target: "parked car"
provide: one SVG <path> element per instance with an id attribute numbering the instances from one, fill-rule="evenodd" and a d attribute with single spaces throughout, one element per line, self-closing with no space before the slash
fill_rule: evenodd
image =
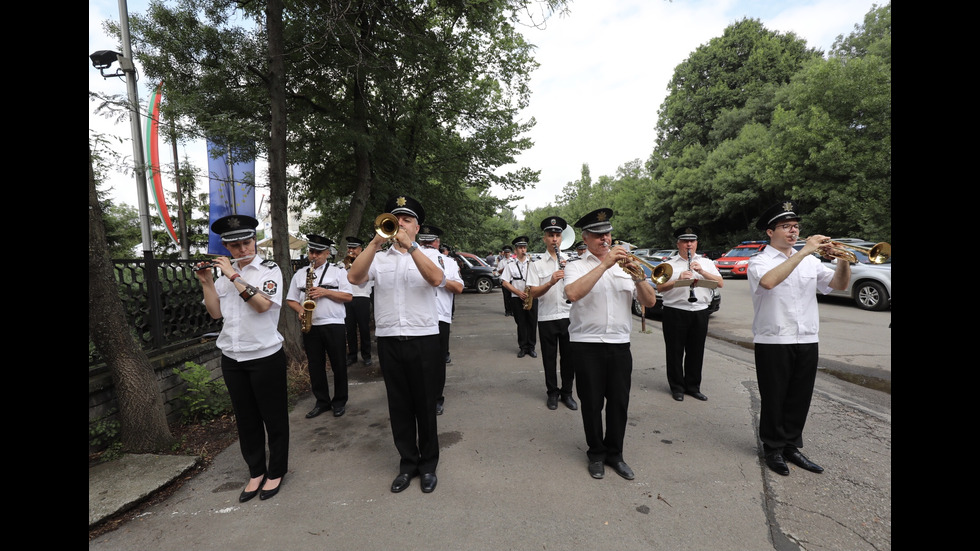
<path id="1" fill-rule="evenodd" d="M 499 276 L 494 271 L 484 260 L 474 254 L 462 252 L 452 253 L 452 257 L 457 260 L 460 267 L 461 276 L 464 283 L 464 288 L 476 290 L 481 293 L 489 293 L 495 288 L 501 285 Z"/>
<path id="2" fill-rule="evenodd" d="M 852 299 L 859 308 L 872 311 L 882 311 L 891 308 L 891 257 L 881 264 L 868 263 L 868 255 L 852 249 L 859 262 L 851 265 L 851 277 L 846 290 L 832 290 L 827 296 L 840 297 Z M 869 249 L 876 244 L 862 240 L 849 238 L 834 239 L 834 241 Z M 824 258 L 817 253 L 812 253 L 823 262 L 833 266 L 831 261 Z M 805 242 L 801 240 L 793 247 L 798 251 L 804 246 Z M 824 296 L 821 292 L 818 297 Z"/>
<path id="3" fill-rule="evenodd" d="M 656 259 L 660 262 L 666 261 L 667 259 L 676 254 L 677 254 L 678 250 L 676 249 L 658 249 L 645 256 L 652 257 Z"/>
<path id="4" fill-rule="evenodd" d="M 769 241 L 744 241 L 714 261 L 715 266 L 723 278 L 728 277 L 732 278 L 739 277 L 743 278 L 747 277 L 747 271 L 748 259 L 764 249 Z"/>

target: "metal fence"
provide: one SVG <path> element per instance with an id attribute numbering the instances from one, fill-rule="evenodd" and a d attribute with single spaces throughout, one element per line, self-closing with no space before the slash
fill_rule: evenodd
<path id="1" fill-rule="evenodd" d="M 119 296 L 130 328 L 134 337 L 148 354 L 198 339 L 206 334 L 220 332 L 222 321 L 211 318 L 203 304 L 203 296 L 199 282 L 192 269 L 199 260 L 163 259 L 122 259 L 113 261 Z M 89 366 L 105 362 L 90 340 Z M 293 271 L 302 265 L 303 261 L 293 261 Z M 218 270 L 213 268 L 216 276 Z"/>

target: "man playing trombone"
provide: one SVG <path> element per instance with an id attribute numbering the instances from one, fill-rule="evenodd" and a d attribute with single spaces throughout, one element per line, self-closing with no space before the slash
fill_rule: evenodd
<path id="1" fill-rule="evenodd" d="M 802 434 L 808 413 L 817 370 L 819 317 L 816 293 L 828 294 L 832 289 L 845 290 L 851 275 L 848 261 L 839 260 L 835 269 L 830 269 L 811 254 L 828 246 L 830 239 L 822 235 L 811 235 L 799 251 L 793 249 L 800 235 L 800 219 L 795 202 L 783 201 L 772 206 L 763 213 L 757 223 L 757 228 L 767 234 L 770 244 L 749 260 L 747 274 L 754 307 L 753 338 L 756 369 L 761 404 L 759 434 L 767 467 L 781 475 L 789 475 L 787 460 L 808 471 L 819 473 L 824 469 L 811 461 L 798 450 L 803 446 Z"/>
<path id="2" fill-rule="evenodd" d="M 571 355 L 575 363 L 576 389 L 579 397 L 587 444 L 588 470 L 593 478 L 599 479 L 604 477 L 604 464 L 608 464 L 623 478 L 632 480 L 635 474 L 622 459 L 631 383 L 632 359 L 630 348 L 632 325 L 631 303 L 635 297 L 644 307 L 654 307 L 656 300 L 655 290 L 646 280 L 644 273 L 633 261 L 633 257 L 623 247 L 611 245 L 612 209 L 602 208 L 588 213 L 574 224 L 581 229 L 587 250 L 578 261 L 568 263 L 565 268 L 565 295 L 572 303 L 569 314 L 569 335 Z M 605 432 L 603 428 L 603 407 L 605 403 Z"/>
<path id="3" fill-rule="evenodd" d="M 708 308 L 713 295 L 711 288 L 697 285 L 697 282 L 709 281 L 722 288 L 724 281 L 713 262 L 701 256 L 696 256 L 699 228 L 695 226 L 683 226 L 674 232 L 678 253 L 666 261 L 672 268 L 672 278 L 657 287 L 663 297 L 663 317 L 662 322 L 666 353 L 666 375 L 673 399 L 681 402 L 686 394 L 705 402 L 708 398 L 701 392 L 702 368 L 709 316 Z M 678 281 L 688 282 L 688 286 L 677 286 Z"/>
<path id="4" fill-rule="evenodd" d="M 445 369 L 445 359 L 439 343 L 439 318 L 434 289 L 445 285 L 445 273 L 438 263 L 439 251 L 421 247 L 415 240 L 426 214 L 422 206 L 416 199 L 403 195 L 390 198 L 385 207 L 387 215 L 379 216 L 376 222 L 376 236 L 350 266 L 347 279 L 355 286 L 373 280 L 375 296 L 375 320 L 378 356 L 387 394 L 390 422 L 394 443 L 400 456 L 399 473 L 392 483 L 391 491 L 397 493 L 407 488 L 414 476 L 421 475 L 421 490 L 426 493 L 433 492 L 437 482 L 435 473 L 439 458 L 436 409 L 440 368 Z M 393 245 L 383 252 L 379 250 L 389 239 Z"/>

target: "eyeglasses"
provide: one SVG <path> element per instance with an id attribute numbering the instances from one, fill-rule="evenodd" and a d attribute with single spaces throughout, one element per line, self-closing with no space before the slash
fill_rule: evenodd
<path id="1" fill-rule="evenodd" d="M 800 231 L 800 224 L 780 224 L 775 226 L 776 228 L 781 229 L 788 232 L 792 230 Z"/>

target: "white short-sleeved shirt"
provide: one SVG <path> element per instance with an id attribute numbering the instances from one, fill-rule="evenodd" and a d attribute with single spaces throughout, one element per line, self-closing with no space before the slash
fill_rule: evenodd
<path id="1" fill-rule="evenodd" d="M 224 274 L 215 281 L 215 286 L 219 300 L 221 313 L 223 319 L 221 331 L 216 341 L 216 346 L 227 356 L 237 361 L 245 361 L 266 357 L 278 351 L 281 347 L 284 339 L 277 329 L 282 299 L 282 275 L 277 263 L 256 256 L 252 262 L 236 271 L 241 274 L 241 279 L 256 287 L 271 298 L 273 304 L 267 311 L 259 313 L 241 299 L 238 289 Z"/>
<path id="2" fill-rule="evenodd" d="M 690 311 L 698 311 L 706 309 L 710 304 L 713 294 L 711 289 L 700 287 L 694 287 L 696 302 L 687 302 L 691 292 L 689 287 L 676 287 L 662 293 L 663 306 Z M 673 271 L 670 281 L 675 281 L 679 279 L 681 273 L 688 270 L 688 261 L 676 253 L 666 261 L 671 267 Z M 698 261 L 703 271 L 716 275 L 720 275 L 711 260 L 695 253 L 691 262 Z M 706 279 L 701 275 L 695 272 L 693 274 L 695 279 Z"/>
<path id="3" fill-rule="evenodd" d="M 393 246 L 386 250 L 376 254 L 368 272 L 368 277 L 374 284 L 375 301 L 374 308 L 376 333 L 377 337 L 402 336 L 425 336 L 439 333 L 439 325 L 438 308 L 433 287 L 422 276 L 410 254 L 400 252 Z M 439 253 L 436 249 L 419 248 L 437 266 Z"/>
<path id="4" fill-rule="evenodd" d="M 325 263 L 314 271 L 314 286 L 321 286 L 331 290 L 352 294 L 352 286 L 347 279 L 347 272 L 342 268 L 330 263 Z M 345 303 L 326 298 L 314 299 L 316 307 L 313 311 L 312 325 L 316 326 L 332 324 L 344 324 L 346 316 Z M 305 299 L 307 274 L 311 266 L 297 271 L 293 277 L 286 298 L 301 304 Z"/>
<path id="5" fill-rule="evenodd" d="M 617 264 L 606 270 L 589 293 L 579 300 L 571 304 L 569 315 L 569 339 L 574 342 L 615 343 L 629 343 L 632 326 L 632 302 L 636 296 L 635 285 L 630 275 Z M 567 264 L 565 268 L 565 288 L 572 283 L 601 264 L 600 260 L 589 252 L 585 252 L 579 260 Z"/>
<path id="6" fill-rule="evenodd" d="M 568 318 L 571 305 L 567 300 L 564 294 L 565 280 L 560 280 L 543 295 L 538 298 L 538 321 L 552 321 L 558 319 Z M 526 285 L 534 287 L 547 284 L 551 279 L 553 273 L 562 269 L 557 260 L 552 258 L 550 254 L 545 254 L 542 258 L 530 264 Z M 567 261 L 563 255 L 559 257 Z"/>
<path id="7" fill-rule="evenodd" d="M 445 281 L 438 287 L 434 288 L 437 302 L 439 321 L 450 323 L 452 322 L 452 309 L 454 297 L 454 293 L 446 288 L 446 282 L 452 281 L 456 282 L 463 283 L 459 266 L 455 259 L 444 255 L 440 253 L 438 263 L 445 273 Z"/>
<path id="8" fill-rule="evenodd" d="M 505 265 L 500 277 L 502 281 L 506 281 L 516 288 L 523 291 L 526 286 L 526 282 L 530 263 L 530 257 L 526 255 L 523 262 L 514 257 Z M 509 296 L 516 297 L 517 295 L 508 291 Z"/>
<path id="9" fill-rule="evenodd" d="M 769 291 L 762 287 L 758 283 L 765 274 L 789 258 L 771 245 L 767 245 L 761 252 L 749 259 L 747 276 L 752 296 L 754 311 L 753 327 L 754 343 L 773 344 L 801 344 L 818 342 L 819 319 L 816 295 L 818 291 L 827 295 L 831 290 L 830 283 L 834 276 L 834 270 L 826 266 L 817 258 L 811 255 L 803 259 L 787 278 Z M 801 254 L 794 249 L 791 254 Z"/>

